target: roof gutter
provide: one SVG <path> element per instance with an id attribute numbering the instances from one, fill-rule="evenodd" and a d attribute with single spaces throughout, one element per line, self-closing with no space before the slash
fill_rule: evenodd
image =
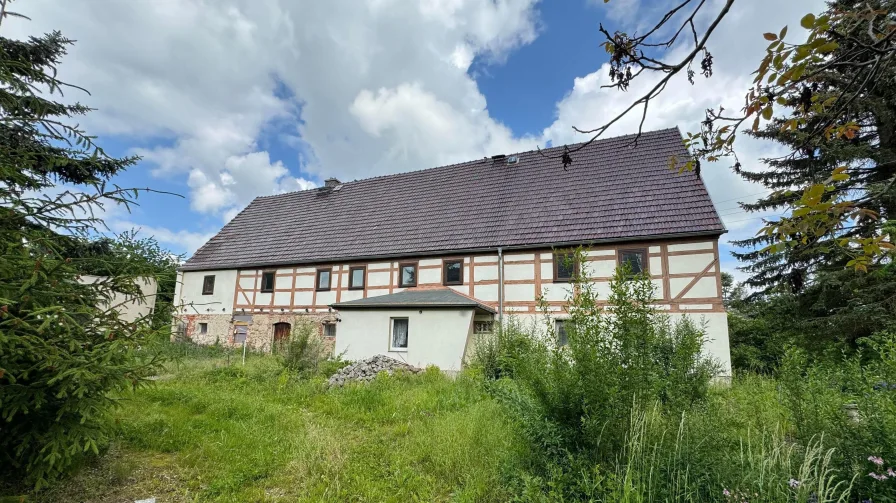
<path id="1" fill-rule="evenodd" d="M 312 264 L 385 260 L 406 257 L 420 257 L 467 254 L 494 252 L 498 250 L 509 251 L 554 248 L 562 248 L 578 246 L 587 246 L 638 241 L 663 241 L 693 237 L 720 236 L 728 232 L 726 228 L 721 230 L 678 233 L 659 236 L 655 235 L 620 238 L 601 239 L 529 244 L 459 249 L 454 249 L 404 253 L 347 257 L 322 258 L 311 260 L 290 260 L 262 263 L 229 263 L 213 266 L 199 266 L 193 267 L 186 265 L 178 267 L 177 271 L 193 271 L 235 269 L 241 269 Z"/>

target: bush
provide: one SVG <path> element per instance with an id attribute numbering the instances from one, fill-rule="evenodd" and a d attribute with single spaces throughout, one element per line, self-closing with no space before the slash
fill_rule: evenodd
<path id="1" fill-rule="evenodd" d="M 672 324 L 668 316 L 650 307 L 654 300 L 654 286 L 647 276 L 632 276 L 620 269 L 611 282 L 611 294 L 606 307 L 599 303 L 591 283 L 584 281 L 587 271 L 573 281 L 574 294 L 569 299 L 568 345 L 560 346 L 550 317 L 545 330 L 533 329 L 521 334 L 519 325 L 509 324 L 495 340 L 499 350 L 489 350 L 484 360 L 493 377 L 510 377 L 498 381 L 492 386 L 496 393 L 511 409 L 534 444 L 534 450 L 546 454 L 546 464 L 572 465 L 570 457 L 584 456 L 590 462 L 610 462 L 622 450 L 630 424 L 632 407 L 648 406 L 654 402 L 661 403 L 665 413 L 675 415 L 707 397 L 710 380 L 719 367 L 702 356 L 703 329 L 685 317 Z"/>
<path id="2" fill-rule="evenodd" d="M 307 321 L 303 321 L 296 324 L 287 340 L 278 344 L 275 350 L 283 367 L 289 371 L 297 374 L 302 377 L 307 377 L 318 374 L 321 369 L 321 364 L 327 359 L 328 353 L 324 340 L 318 334 L 317 324 Z"/>
<path id="3" fill-rule="evenodd" d="M 802 442 L 823 437 L 826 446 L 837 447 L 832 461 L 840 471 L 855 476 L 856 493 L 863 499 L 886 501 L 896 495 L 896 487 L 888 470 L 896 470 L 896 334 L 884 333 L 864 340 L 860 345 L 858 353 L 838 359 L 812 360 L 804 350 L 791 349 L 785 357 L 780 373 L 784 398 L 793 419 L 796 438 Z"/>

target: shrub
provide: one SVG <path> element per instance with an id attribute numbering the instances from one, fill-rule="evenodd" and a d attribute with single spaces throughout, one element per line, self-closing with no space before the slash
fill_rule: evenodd
<path id="1" fill-rule="evenodd" d="M 706 397 L 711 379 L 718 367 L 702 355 L 703 329 L 685 317 L 673 324 L 668 316 L 651 307 L 656 290 L 647 276 L 632 276 L 621 268 L 613 278 L 607 307 L 599 302 L 585 270 L 573 282 L 573 293 L 568 300 L 567 345 L 560 345 L 549 316 L 546 329 L 520 333 L 517 326 L 510 324 L 497 339 L 498 356 L 490 358 L 497 362 L 497 375 L 512 377 L 493 386 L 495 391 L 513 411 L 535 445 L 535 450 L 546 454 L 548 463 L 569 464 L 570 456 L 584 454 L 596 461 L 610 461 L 622 448 L 630 422 L 632 407 L 659 401 L 667 413 L 676 414 Z"/>
<path id="2" fill-rule="evenodd" d="M 823 436 L 826 446 L 837 447 L 832 460 L 841 472 L 854 475 L 856 493 L 863 499 L 885 501 L 894 495 L 894 477 L 887 473 L 889 469 L 896 470 L 896 334 L 883 333 L 865 340 L 860 345 L 858 353 L 836 359 L 812 360 L 804 350 L 791 349 L 787 354 L 780 370 L 780 379 L 784 398 L 793 419 L 796 438 L 803 442 Z"/>
<path id="3" fill-rule="evenodd" d="M 289 371 L 304 377 L 315 375 L 320 371 L 322 362 L 327 359 L 328 351 L 324 341 L 318 334 L 317 325 L 309 321 L 303 321 L 296 324 L 287 340 L 279 344 L 275 349 L 282 365 Z"/>

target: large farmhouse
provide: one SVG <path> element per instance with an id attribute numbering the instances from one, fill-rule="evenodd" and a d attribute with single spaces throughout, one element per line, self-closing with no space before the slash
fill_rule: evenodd
<path id="1" fill-rule="evenodd" d="M 588 250 L 584 268 L 604 299 L 617 264 L 627 262 L 651 275 L 657 290 L 656 306 L 674 317 L 687 315 L 705 322 L 708 338 L 706 349 L 730 373 L 727 321 L 722 302 L 718 239 L 726 231 L 700 177 L 668 168 L 671 157 L 687 157 L 678 129 L 594 141 L 577 152 L 567 169 L 556 159 L 564 147 L 486 158 L 454 165 L 342 183 L 330 178 L 322 188 L 257 198 L 183 265 L 177 294 L 181 334 L 199 343 L 246 344 L 253 349 L 267 350 L 303 319 L 319 323 L 320 333 L 350 360 L 382 353 L 418 365 L 434 364 L 444 369 L 459 369 L 477 333 L 492 330 L 492 322 L 510 315 L 526 323 L 540 316 L 536 300 L 543 294 L 551 315 L 562 329 L 571 277 L 578 265 L 564 259 L 563 253 L 580 244 Z"/>

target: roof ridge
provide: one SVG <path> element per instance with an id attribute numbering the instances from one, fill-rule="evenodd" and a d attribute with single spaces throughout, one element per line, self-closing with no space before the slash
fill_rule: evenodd
<path id="1" fill-rule="evenodd" d="M 538 148 L 505 154 L 505 157 L 518 156 L 526 154 L 551 151 L 566 148 L 574 148 L 588 144 L 600 143 L 613 140 L 620 140 L 630 137 L 641 136 L 675 130 L 681 135 L 680 130 L 677 126 L 672 127 L 608 137 L 598 138 L 592 141 L 588 140 L 580 142 L 549 147 L 544 149 Z M 470 160 L 437 166 L 430 167 L 357 179 L 346 182 L 340 182 L 344 185 L 352 184 L 360 182 L 367 182 L 395 176 L 404 175 L 439 169 L 445 169 L 487 161 L 492 158 L 487 156 L 481 159 Z M 256 196 L 252 202 L 258 199 L 264 199 L 306 192 L 321 190 L 321 186 L 313 188 L 260 196 Z"/>

